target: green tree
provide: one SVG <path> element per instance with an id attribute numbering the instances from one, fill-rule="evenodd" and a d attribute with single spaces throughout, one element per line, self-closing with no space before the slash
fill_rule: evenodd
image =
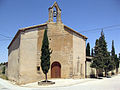
<path id="1" fill-rule="evenodd" d="M 87 43 L 86 50 L 86 56 L 90 56 L 90 45 L 91 44 Z"/>
<path id="2" fill-rule="evenodd" d="M 112 62 L 112 65 L 114 65 L 112 66 L 112 70 L 114 70 L 116 65 L 115 63 L 115 58 L 117 57 L 115 56 L 114 40 L 112 40 L 112 50 L 111 50 L 111 59 L 112 61 L 111 62 Z M 113 72 L 113 71 L 112 71 Z"/>
<path id="3" fill-rule="evenodd" d="M 120 60 L 120 52 L 119 54 L 119 62 Z"/>
<path id="4" fill-rule="evenodd" d="M 105 75 L 106 76 L 108 72 L 112 70 L 114 66 L 113 63 L 113 61 L 111 59 L 110 52 L 108 52 L 107 57 L 108 58 L 104 61 L 104 65 Z"/>
<path id="5" fill-rule="evenodd" d="M 109 71 L 113 70 L 114 66 L 113 63 L 114 63 L 111 59 L 110 52 L 108 52 L 109 61 L 108 62 L 108 71 Z"/>
<path id="6" fill-rule="evenodd" d="M 101 65 L 103 70 L 105 71 L 105 75 L 106 77 L 108 70 L 109 72 L 110 59 L 110 57 L 107 49 L 107 45 L 103 31 L 102 29 L 101 35 L 99 39 L 99 43 L 100 53 L 99 51 L 100 57 L 100 61 L 103 63 Z"/>
<path id="7" fill-rule="evenodd" d="M 2 70 L 2 74 L 5 74 L 5 66 L 3 66 Z"/>
<path id="8" fill-rule="evenodd" d="M 115 59 L 115 51 L 114 44 L 114 40 L 112 40 L 112 47 L 111 54 Z"/>
<path id="9" fill-rule="evenodd" d="M 118 73 L 119 63 L 119 57 L 118 59 L 117 54 L 115 54 L 115 63 L 116 73 Z"/>
<path id="10" fill-rule="evenodd" d="M 3 63 L 0 63 L 0 65 L 3 65 Z"/>
<path id="11" fill-rule="evenodd" d="M 91 56 L 93 57 L 94 56 L 94 52 L 92 47 L 91 52 Z"/>
<path id="12" fill-rule="evenodd" d="M 120 54 L 119 52 L 118 64 L 118 69 L 120 66 Z"/>
<path id="13" fill-rule="evenodd" d="M 44 35 L 42 43 L 41 54 L 41 66 L 42 70 L 45 75 L 45 80 L 47 83 L 47 74 L 49 70 L 50 66 L 50 55 L 52 52 L 49 47 L 49 43 L 47 33 L 47 29 L 45 29 Z"/>
<path id="14" fill-rule="evenodd" d="M 99 54 L 100 50 L 99 45 L 99 40 L 97 39 L 95 43 L 94 52 L 94 57 L 93 57 L 91 65 L 90 64 L 91 67 L 96 69 L 96 77 L 98 77 L 98 74 L 100 70 L 102 67 L 102 62 L 100 60 L 100 52 Z"/>
<path id="15" fill-rule="evenodd" d="M 117 54 L 115 54 L 114 41 L 115 40 L 112 40 L 112 44 L 111 57 L 112 61 L 114 66 L 112 70 L 116 69 L 116 73 L 118 73 L 119 63 L 119 57 L 118 59 Z"/>
<path id="16" fill-rule="evenodd" d="M 99 41 L 97 38 L 96 43 L 94 49 L 95 55 L 94 53 L 93 61 L 91 65 L 91 67 L 96 68 L 97 75 L 99 70 L 99 73 L 103 73 L 101 72 L 105 71 L 105 75 L 106 77 L 108 70 L 109 72 L 109 68 L 111 63 L 110 54 L 107 50 L 107 44 L 105 40 L 105 37 L 103 31 L 102 29 L 101 35 L 99 39 Z"/>

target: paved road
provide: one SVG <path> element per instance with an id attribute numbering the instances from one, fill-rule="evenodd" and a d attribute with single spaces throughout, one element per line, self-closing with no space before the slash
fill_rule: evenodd
<path id="1" fill-rule="evenodd" d="M 0 90 L 120 90 L 120 75 L 116 76 L 115 76 L 111 78 L 107 78 L 100 80 L 95 80 L 83 83 L 70 86 L 62 87 L 56 87 L 42 88 L 32 88 L 20 87 L 16 85 L 13 85 L 4 80 L 0 79 Z"/>
<path id="2" fill-rule="evenodd" d="M 91 81 L 79 84 L 70 86 L 68 87 L 62 87 L 52 88 L 48 88 L 34 89 L 31 90 L 120 90 L 120 75 L 110 78 L 107 78 L 100 80 Z"/>
<path id="3" fill-rule="evenodd" d="M 9 90 L 9 89 L 0 84 L 0 90 Z"/>

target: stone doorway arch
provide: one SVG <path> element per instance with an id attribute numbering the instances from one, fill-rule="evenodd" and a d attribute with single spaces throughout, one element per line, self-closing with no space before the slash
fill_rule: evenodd
<path id="1" fill-rule="evenodd" d="M 55 61 L 55 62 L 52 63 L 51 68 L 51 78 L 61 78 L 61 64 L 60 63 Z"/>

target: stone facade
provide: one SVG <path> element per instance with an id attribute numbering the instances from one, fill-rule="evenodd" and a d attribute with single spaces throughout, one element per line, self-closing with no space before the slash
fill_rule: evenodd
<path id="1" fill-rule="evenodd" d="M 19 66 L 20 56 L 20 34 L 19 34 L 12 44 L 8 50 L 8 77 L 12 80 L 18 82 L 19 80 L 19 68 L 20 64 Z"/>
<path id="2" fill-rule="evenodd" d="M 9 52 L 8 61 L 8 76 L 9 80 L 13 80 L 16 81 L 17 84 L 23 84 L 32 82 L 42 80 L 44 79 L 44 75 L 42 71 L 40 63 L 42 61 L 40 60 L 41 54 L 41 49 L 44 31 L 47 27 L 48 32 L 48 36 L 50 47 L 53 51 L 51 55 L 51 62 L 50 60 L 51 65 L 50 69 L 48 73 L 48 78 L 52 78 L 53 71 L 51 70 L 54 70 L 59 67 L 56 66 L 56 68 L 52 69 L 52 65 L 56 62 L 57 62 L 61 65 L 60 66 L 58 70 L 60 70 L 60 74 L 59 78 L 85 78 L 85 72 L 86 48 L 86 41 L 87 37 L 84 36 L 70 28 L 63 24 L 61 20 L 61 10 L 56 2 L 55 2 L 53 6 L 49 8 L 49 19 L 47 23 L 43 24 L 20 29 L 10 44 L 8 48 L 8 54 Z M 53 8 L 56 8 L 57 15 L 56 18 L 57 19 L 56 22 L 53 22 Z"/>
<path id="3" fill-rule="evenodd" d="M 93 57 L 87 56 L 86 57 L 85 65 L 86 63 L 85 67 L 86 66 L 85 70 L 86 69 L 85 71 L 86 75 L 85 73 L 86 77 L 86 78 L 93 77 L 97 76 L 96 75 L 96 70 L 97 69 L 93 68 L 90 67 L 91 63 Z"/>

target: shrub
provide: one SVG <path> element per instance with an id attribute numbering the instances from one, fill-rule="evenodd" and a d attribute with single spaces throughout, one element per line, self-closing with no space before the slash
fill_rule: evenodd
<path id="1" fill-rule="evenodd" d="M 96 74 L 90 74 L 90 78 L 96 78 L 95 75 Z"/>
<path id="2" fill-rule="evenodd" d="M 5 65 L 2 69 L 2 74 L 5 74 Z"/>
<path id="3" fill-rule="evenodd" d="M 8 77 L 4 75 L 0 75 L 0 78 L 7 80 L 8 80 Z"/>

